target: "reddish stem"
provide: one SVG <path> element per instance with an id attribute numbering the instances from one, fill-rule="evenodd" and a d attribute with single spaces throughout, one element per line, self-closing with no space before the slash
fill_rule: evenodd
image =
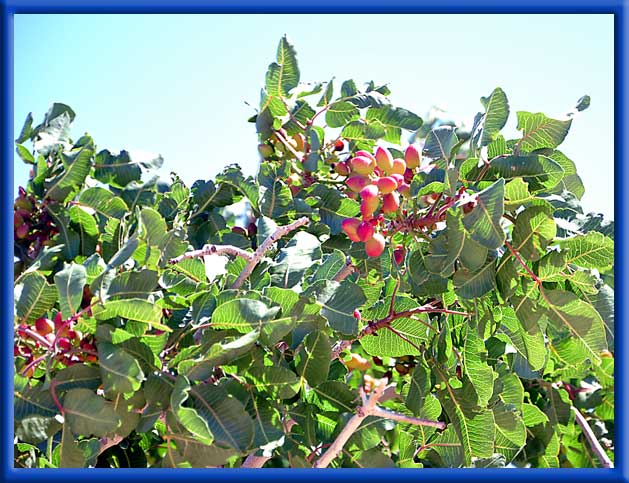
<path id="1" fill-rule="evenodd" d="M 528 273 L 536 283 L 536 284 L 541 285 L 541 281 L 532 271 L 526 264 L 518 253 L 506 239 L 505 244 L 509 250 L 516 259 L 520 264 Z"/>
<path id="2" fill-rule="evenodd" d="M 22 375 L 26 375 L 31 368 L 35 366 L 41 362 L 45 359 L 47 354 L 45 354 L 33 360 L 22 369 L 21 373 Z"/>
<path id="3" fill-rule="evenodd" d="M 37 333 L 31 330 L 31 329 L 20 327 L 18 325 L 17 331 L 29 336 L 30 337 L 37 341 L 42 345 L 49 349 L 53 348 L 52 347 L 52 344 L 46 339 Z"/>

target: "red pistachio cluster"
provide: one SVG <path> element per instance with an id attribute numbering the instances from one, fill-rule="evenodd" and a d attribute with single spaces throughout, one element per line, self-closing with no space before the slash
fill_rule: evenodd
<path id="1" fill-rule="evenodd" d="M 50 239 L 58 233 L 58 229 L 55 225 L 45 206 L 41 204 L 31 195 L 27 194 L 24 188 L 20 187 L 18 195 L 14 203 L 14 243 L 21 257 L 25 257 L 32 259 L 36 258 L 43 246 L 51 244 Z"/>
<path id="2" fill-rule="evenodd" d="M 54 359 L 68 366 L 84 361 L 96 362 L 96 348 L 91 338 L 84 337 L 73 328 L 73 324 L 63 320 L 61 312 L 57 312 L 52 320 L 46 317 L 40 317 L 31 325 L 22 324 L 17 327 L 17 332 L 21 336 L 19 342 L 14 345 L 14 357 L 26 359 L 21 374 L 27 377 L 32 377 L 36 369 L 43 361 L 45 354 L 51 350 Z"/>
<path id="3" fill-rule="evenodd" d="M 335 164 L 336 173 L 347 177 L 345 182 L 350 191 L 351 197 L 360 196 L 361 201 L 360 208 L 362 218 L 349 218 L 342 221 L 342 229 L 353 242 L 365 242 L 365 251 L 369 257 L 379 257 L 384 250 L 386 232 L 383 227 L 386 215 L 392 215 L 398 213 L 400 206 L 400 196 L 405 197 L 410 196 L 410 183 L 421 162 L 421 154 L 415 146 L 409 145 L 405 153 L 405 159 L 394 159 L 389 150 L 379 146 L 374 155 L 365 151 L 358 151 L 350 160 Z"/>

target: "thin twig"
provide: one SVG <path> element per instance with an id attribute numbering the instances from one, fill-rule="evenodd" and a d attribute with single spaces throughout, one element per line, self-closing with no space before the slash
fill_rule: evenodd
<path id="1" fill-rule="evenodd" d="M 339 357 L 340 353 L 351 346 L 353 342 L 373 333 L 383 328 L 390 326 L 392 322 L 400 318 L 410 318 L 422 324 L 437 334 L 439 331 L 429 323 L 419 319 L 413 318 L 413 316 L 422 313 L 441 313 L 453 315 L 471 316 L 472 314 L 466 312 L 434 307 L 431 303 L 426 305 L 413 309 L 401 312 L 393 313 L 388 315 L 382 319 L 369 322 L 361 331 L 355 339 L 338 341 L 333 347 L 331 356 L 333 360 Z"/>
<path id="2" fill-rule="evenodd" d="M 310 220 L 306 217 L 303 217 L 288 225 L 278 227 L 275 232 L 268 236 L 252 255 L 234 283 L 231 288 L 236 289 L 240 288 L 244 282 L 251 274 L 256 266 L 261 260 L 266 252 L 270 249 L 272 245 L 285 235 L 298 228 L 308 224 Z"/>
<path id="3" fill-rule="evenodd" d="M 580 410 L 573 406 L 570 407 L 574 411 L 577 422 L 581 428 L 592 450 L 604 468 L 614 468 L 614 464 L 604 450 L 597 439 L 589 425 L 580 411 Z"/>
<path id="4" fill-rule="evenodd" d="M 512 246 L 506 239 L 505 244 L 509 250 L 516 259 L 520 264 L 528 273 L 536 283 L 536 284 L 541 285 L 541 280 L 537 277 L 523 260 L 520 255 Z"/>

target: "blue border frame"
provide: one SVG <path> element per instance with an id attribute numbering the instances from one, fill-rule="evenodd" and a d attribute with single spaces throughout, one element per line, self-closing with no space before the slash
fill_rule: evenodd
<path id="1" fill-rule="evenodd" d="M 572 13 L 601 13 L 614 14 L 615 54 L 614 86 L 616 103 L 614 118 L 615 148 L 615 265 L 617 276 L 615 282 L 616 300 L 615 304 L 616 324 L 616 407 L 615 422 L 616 434 L 615 469 L 535 469 L 506 472 L 498 469 L 469 470 L 459 469 L 428 469 L 420 470 L 391 469 L 286 470 L 218 469 L 212 470 L 192 469 L 176 472 L 172 469 L 89 469 L 89 478 L 94 481 L 108 481 L 114 474 L 117 479 L 133 479 L 137 481 L 167 481 L 182 476 L 190 481 L 220 480 L 273 482 L 279 479 L 296 479 L 311 481 L 321 478 L 336 480 L 359 479 L 367 483 L 393 478 L 397 481 L 436 481 L 465 479 L 471 482 L 498 482 L 506 477 L 515 482 L 530 481 L 541 478 L 578 482 L 629 482 L 629 459 L 628 418 L 622 410 L 628 395 L 629 386 L 624 378 L 628 368 L 627 335 L 623 322 L 628 319 L 624 301 L 628 295 L 624 278 L 629 269 L 625 255 L 626 226 L 625 221 L 629 200 L 622 190 L 623 186 L 629 186 L 629 172 L 622 161 L 629 161 L 629 129 L 624 121 L 629 110 L 626 94 L 627 66 L 625 50 L 629 28 L 628 0 L 513 0 L 434 0 L 415 1 L 403 0 L 311 0 L 292 3 L 280 0 L 220 0 L 211 2 L 200 0 L 100 0 L 88 2 L 84 0 L 0 0 L 2 87 L 2 153 L 0 167 L 1 192 L 0 241 L 2 250 L 1 271 L 2 335 L 0 361 L 0 377 L 4 406 L 0 422 L 0 447 L 2 451 L 0 474 L 1 481 L 63 481 L 84 476 L 86 470 L 57 469 L 13 470 L 13 386 L 12 329 L 13 279 L 12 241 L 13 234 L 11 209 L 14 197 L 11 182 L 13 175 L 13 15 L 33 13 L 334 13 L 543 13 L 551 14 Z"/>

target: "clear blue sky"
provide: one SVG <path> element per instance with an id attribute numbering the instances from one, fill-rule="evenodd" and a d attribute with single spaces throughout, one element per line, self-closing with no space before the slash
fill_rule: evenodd
<path id="1" fill-rule="evenodd" d="M 273 60 L 279 38 L 286 32 L 297 49 L 302 81 L 325 81 L 334 76 L 339 84 L 346 79 L 390 84 L 393 102 L 423 116 L 434 104 L 448 108 L 450 113 L 470 122 L 481 107 L 479 100 L 498 85 L 506 91 L 512 108 L 507 135 L 515 135 L 515 110 L 527 110 L 562 117 L 584 93 L 592 96 L 591 107 L 576 119 L 565 143 L 559 148 L 575 162 L 587 188 L 583 203 L 586 211 L 598 211 L 613 218 L 613 17 L 609 15 L 123 15 L 16 15 L 15 20 L 15 130 L 17 134 L 28 111 L 39 122 L 52 102 L 65 102 L 77 112 L 73 133 L 75 138 L 87 130 L 100 148 L 153 150 L 164 155 L 166 172 L 175 171 L 187 182 L 210 178 L 227 164 L 235 162 L 254 175 L 258 160 L 254 125 L 245 122 L 257 107 L 267 65 Z M 15 186 L 25 183 L 28 169 L 16 156 Z"/>

